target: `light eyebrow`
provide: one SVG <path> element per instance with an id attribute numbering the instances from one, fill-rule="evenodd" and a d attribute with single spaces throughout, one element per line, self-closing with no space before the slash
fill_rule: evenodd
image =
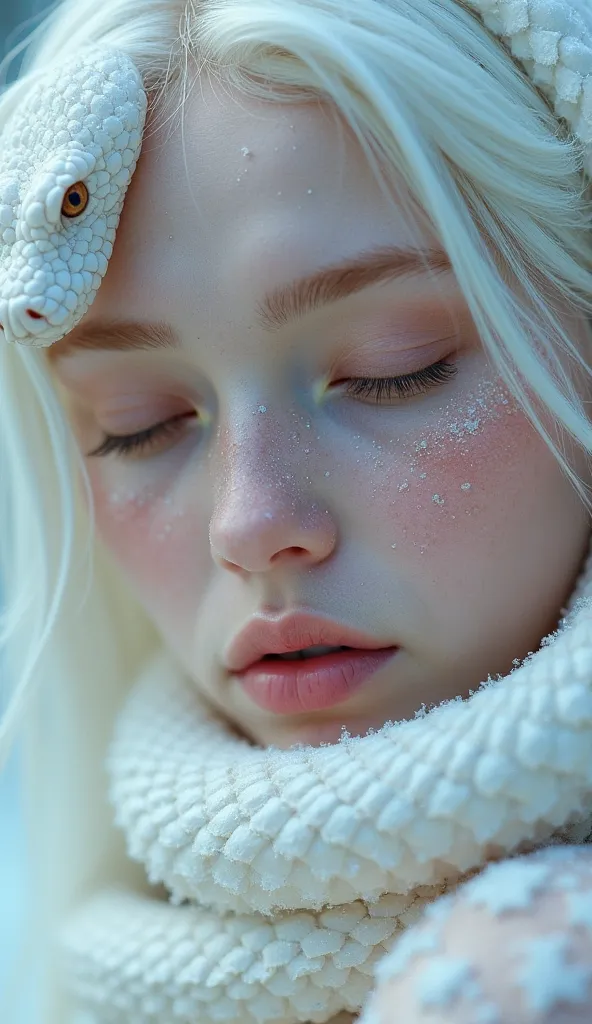
<path id="1" fill-rule="evenodd" d="M 416 249 L 387 246 L 374 248 L 334 265 L 323 268 L 286 285 L 276 286 L 262 301 L 257 308 L 258 322 L 266 332 L 275 333 L 292 321 L 363 290 L 373 284 L 428 272 L 437 273 L 450 271 L 451 265 L 447 254 L 442 249 Z M 133 321 L 102 321 L 83 325 L 69 334 L 49 352 L 51 358 L 59 359 L 79 350 L 124 350 L 180 348 L 181 342 L 171 326 L 165 323 L 144 323 Z"/>
<path id="2" fill-rule="evenodd" d="M 263 301 L 258 310 L 260 324 L 270 332 L 278 331 L 292 320 L 300 318 L 326 305 L 348 297 L 374 284 L 420 273 L 451 271 L 451 265 L 447 254 L 441 249 L 416 249 L 387 246 L 374 248 L 337 264 L 314 272 L 288 285 L 275 288 Z"/>
<path id="3" fill-rule="evenodd" d="M 143 323 L 134 321 L 97 321 L 82 325 L 66 336 L 54 346 L 48 349 L 49 359 L 60 359 L 80 350 L 144 350 L 170 348 L 180 348 L 180 340 L 169 324 L 162 322 Z"/>

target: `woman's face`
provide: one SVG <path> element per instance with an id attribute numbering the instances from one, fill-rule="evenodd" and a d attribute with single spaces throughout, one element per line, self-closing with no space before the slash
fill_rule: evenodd
<path id="1" fill-rule="evenodd" d="M 281 747 L 338 740 L 344 726 L 355 735 L 476 687 L 490 674 L 505 673 L 552 629 L 581 564 L 588 538 L 588 517 L 550 452 L 502 386 L 485 356 L 458 286 L 429 231 L 414 237 L 376 183 L 355 140 L 319 106 L 280 107 L 232 97 L 202 82 L 191 94 L 182 131 L 165 128 L 149 136 L 129 193 L 108 273 L 91 310 L 75 331 L 49 351 L 92 479 L 98 530 L 141 602 L 201 692 L 250 738 Z M 313 661 L 260 659 L 283 648 L 319 645 L 380 648 L 382 653 L 321 654 Z M 143 448 L 98 455 L 106 435 L 129 435 L 166 423 Z M 417 249 L 424 249 L 436 269 L 426 273 Z M 255 624 L 245 644 L 234 639 Z"/>

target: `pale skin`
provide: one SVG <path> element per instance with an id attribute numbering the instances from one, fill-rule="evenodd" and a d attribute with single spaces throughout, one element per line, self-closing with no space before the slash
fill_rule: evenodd
<path id="1" fill-rule="evenodd" d="M 99 534 L 158 629 L 204 697 L 254 742 L 279 746 L 338 741 L 343 726 L 356 735 L 477 687 L 490 674 L 505 673 L 553 628 L 581 566 L 589 538 L 588 514 L 551 452 L 503 387 L 488 361 L 451 270 L 385 278 L 269 330 L 258 315 L 266 293 L 377 247 L 436 247 L 424 219 L 419 239 L 380 191 L 355 140 L 318 106 L 287 107 L 239 100 L 203 81 L 186 102 L 183 133 L 166 128 L 149 133 L 126 203 L 110 267 L 93 306 L 79 327 L 49 353 L 90 476 Z M 255 613 L 306 609 L 399 647 L 398 656 L 344 703 L 324 711 L 282 716 L 258 708 L 223 667 L 224 648 Z M 113 321 L 163 324 L 179 344 L 158 350 L 66 349 L 84 333 Z M 433 386 L 377 400 L 376 386 L 351 394 L 351 380 L 408 376 L 445 363 Z M 107 434 L 128 435 L 166 421 L 171 428 L 141 452 L 93 456 Z M 384 1021 L 393 1021 L 391 998 L 384 1002 Z M 577 322 L 570 325 L 578 342 L 586 335 Z"/>
<path id="2" fill-rule="evenodd" d="M 453 900 L 449 916 L 444 914 L 441 926 L 422 921 L 413 929 L 418 936 L 429 934 L 436 940 L 429 952 L 420 952 L 411 958 L 403 971 L 381 985 L 375 996 L 376 1024 L 478 1024 L 587 1024 L 590 1020 L 592 977 L 592 856 L 580 846 L 570 852 L 568 848 L 558 864 L 551 860 L 551 878 L 539 891 L 524 899 L 524 906 L 495 908 L 495 885 L 493 907 L 471 903 L 462 888 Z M 432 990 L 424 983 L 435 966 L 459 966 L 461 975 L 466 972 L 458 992 L 447 996 Z M 545 862 L 546 851 L 520 859 L 527 870 Z"/>

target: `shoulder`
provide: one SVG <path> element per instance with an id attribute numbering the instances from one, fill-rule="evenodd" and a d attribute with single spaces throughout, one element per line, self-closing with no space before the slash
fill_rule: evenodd
<path id="1" fill-rule="evenodd" d="M 508 1024 L 561 1024 L 565 1021 L 589 1023 L 592 994 L 592 847 L 551 847 L 536 853 L 495 863 L 452 893 L 431 905 L 417 925 L 408 930 L 378 968 L 378 987 L 359 1024 L 424 1024 Z"/>

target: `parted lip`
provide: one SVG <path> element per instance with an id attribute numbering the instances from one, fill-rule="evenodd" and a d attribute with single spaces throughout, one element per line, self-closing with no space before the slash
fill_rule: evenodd
<path id="1" fill-rule="evenodd" d="M 225 668 L 232 673 L 243 672 L 269 654 L 284 654 L 317 645 L 345 646 L 360 650 L 382 650 L 396 646 L 381 642 L 370 636 L 319 616 L 303 613 L 293 613 L 274 619 L 259 615 L 253 618 L 229 644 L 224 660 Z"/>

